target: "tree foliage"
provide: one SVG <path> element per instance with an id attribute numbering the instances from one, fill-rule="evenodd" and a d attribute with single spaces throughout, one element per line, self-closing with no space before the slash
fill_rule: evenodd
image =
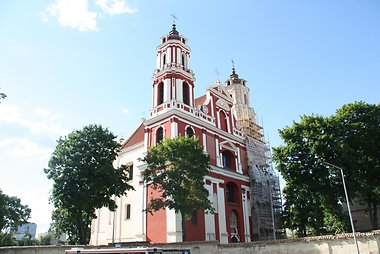
<path id="1" fill-rule="evenodd" d="M 51 243 L 53 239 L 52 235 L 51 234 L 47 234 L 49 235 L 42 236 L 39 241 L 39 245 L 51 245 Z"/>
<path id="2" fill-rule="evenodd" d="M 0 246 L 13 245 L 12 236 L 9 232 L 14 232 L 20 225 L 27 222 L 30 217 L 31 209 L 26 205 L 21 204 L 21 200 L 18 198 L 13 196 L 9 196 L 5 194 L 4 195 L 0 189 Z"/>
<path id="3" fill-rule="evenodd" d="M 126 191 L 133 188 L 128 183 L 128 173 L 124 165 L 114 168 L 113 164 L 121 145 L 114 139 L 117 137 L 108 130 L 99 125 L 89 125 L 80 130 L 74 131 L 66 137 L 59 139 L 56 147 L 49 161 L 48 168 L 44 170 L 48 178 L 54 180 L 52 193 L 50 199 L 54 206 L 54 210 L 52 215 L 53 227 L 56 235 L 67 232 L 70 244 L 87 244 L 90 239 L 90 229 L 91 221 L 96 218 L 95 209 L 106 207 L 113 211 L 118 207 L 112 197 L 114 195 L 119 197 L 126 194 Z"/>
<path id="4" fill-rule="evenodd" d="M 307 231 L 319 235 L 322 231 L 341 232 L 348 229 L 348 221 L 347 216 L 343 211 L 342 204 L 346 202 L 343 190 L 340 172 L 334 168 L 327 168 L 324 162 L 328 162 L 338 166 L 344 168 L 346 182 L 350 198 L 361 201 L 370 207 L 375 208 L 380 204 L 380 177 L 380 118 L 380 105 L 373 105 L 362 102 L 355 102 L 344 106 L 336 111 L 336 114 L 329 117 L 323 117 L 318 115 L 302 116 L 299 123 L 294 122 L 292 126 L 280 130 L 280 135 L 286 145 L 275 148 L 273 157 L 278 169 L 286 181 L 284 189 L 285 202 L 284 217 L 286 226 L 297 230 L 298 235 L 305 236 Z M 373 228 L 378 228 L 376 209 L 373 209 Z"/>
<path id="5" fill-rule="evenodd" d="M 147 155 L 141 160 L 147 164 L 147 167 L 143 173 L 143 180 L 154 189 L 160 192 L 160 197 L 150 199 L 146 211 L 148 212 L 157 211 L 166 207 L 174 210 L 182 215 L 182 220 L 183 240 L 185 240 L 185 234 L 184 221 L 191 218 L 192 214 L 199 209 L 213 212 L 212 205 L 208 198 L 209 194 L 204 185 L 204 178 L 208 173 L 210 168 L 209 163 L 209 156 L 204 153 L 197 137 L 184 137 L 180 136 L 172 139 L 165 139 L 160 143 L 155 146 L 150 148 Z"/>
<path id="6" fill-rule="evenodd" d="M 1 100 L 6 98 L 8 96 L 4 93 L 0 93 L 0 102 L 1 104 Z"/>

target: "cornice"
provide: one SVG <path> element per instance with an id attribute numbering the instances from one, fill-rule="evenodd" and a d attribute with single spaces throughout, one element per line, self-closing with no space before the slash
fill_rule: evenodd
<path id="1" fill-rule="evenodd" d="M 221 136 L 237 142 L 244 143 L 244 138 L 241 138 L 224 131 L 221 130 L 214 125 L 213 125 L 208 122 L 187 113 L 188 112 L 178 110 L 177 108 L 172 108 L 167 111 L 159 115 L 157 115 L 145 121 L 145 126 L 153 125 L 154 123 L 159 122 L 165 119 L 170 119 L 173 117 L 183 118 L 190 121 L 194 122 L 200 125 L 206 129 L 208 129 L 215 133 L 219 134 L 219 136 Z"/>
<path id="2" fill-rule="evenodd" d="M 243 175 L 242 174 L 227 170 L 223 169 L 213 165 L 210 165 L 211 169 L 210 173 L 211 172 L 228 177 L 243 181 L 250 182 L 250 180 L 249 176 Z"/>

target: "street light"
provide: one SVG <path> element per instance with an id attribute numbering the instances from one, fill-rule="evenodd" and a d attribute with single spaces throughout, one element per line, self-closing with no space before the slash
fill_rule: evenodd
<path id="1" fill-rule="evenodd" d="M 270 200 L 271 210 L 272 222 L 273 240 L 277 240 L 276 239 L 275 224 L 274 211 L 273 199 L 272 188 L 271 182 L 269 180 L 267 181 L 269 188 Z"/>
<path id="2" fill-rule="evenodd" d="M 347 209 L 348 209 L 350 221 L 352 229 L 354 241 L 356 246 L 357 254 L 361 254 L 360 253 L 357 241 L 355 234 L 355 230 L 352 217 L 349 201 L 348 195 L 345 182 L 343 169 L 342 168 L 327 162 L 323 162 L 325 165 L 333 167 L 339 169 L 341 173 L 342 179 L 342 181 L 344 189 L 347 205 Z"/>

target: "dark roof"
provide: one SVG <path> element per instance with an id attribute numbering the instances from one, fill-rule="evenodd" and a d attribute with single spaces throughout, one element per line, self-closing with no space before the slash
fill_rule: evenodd
<path id="1" fill-rule="evenodd" d="M 122 146 L 123 149 L 134 145 L 136 144 L 144 141 L 144 134 L 145 126 L 142 122 L 140 125 L 130 137 L 126 140 Z"/>
<path id="2" fill-rule="evenodd" d="M 202 105 L 204 104 L 202 103 L 204 103 L 206 99 L 206 95 L 202 95 L 204 96 L 201 96 L 195 99 L 195 106 Z"/>

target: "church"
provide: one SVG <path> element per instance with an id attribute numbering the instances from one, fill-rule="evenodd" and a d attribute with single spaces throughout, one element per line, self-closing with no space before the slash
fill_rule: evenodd
<path id="1" fill-rule="evenodd" d="M 217 81 L 207 89 L 202 97 L 194 98 L 195 78 L 190 65 L 190 50 L 187 39 L 178 32 L 174 23 L 170 32 L 162 38 L 156 50 L 156 67 L 153 74 L 152 87 L 152 104 L 150 114 L 122 144 L 122 148 L 115 162 L 115 166 L 126 165 L 129 170 L 129 183 L 136 191 L 130 191 L 127 196 L 116 198 L 117 209 L 114 213 L 105 208 L 96 210 L 97 217 L 92 224 L 90 245 L 102 245 L 112 243 L 137 242 L 165 243 L 182 241 L 181 215 L 169 209 L 162 209 L 152 214 L 143 212 L 150 198 L 158 194 L 143 182 L 141 174 L 147 166 L 138 159 L 144 157 L 150 147 L 154 146 L 164 138 L 171 138 L 179 136 L 196 135 L 203 146 L 204 152 L 210 156 L 211 170 L 204 180 L 205 187 L 209 192 L 209 198 L 215 210 L 214 214 L 198 211 L 191 220 L 186 221 L 186 241 L 207 241 L 216 240 L 221 243 L 248 242 L 253 239 L 251 189 L 250 172 L 259 164 L 248 160 L 253 157 L 247 154 L 259 144 L 264 144 L 260 126 L 256 124 L 254 111 L 249 105 L 249 90 L 244 79 L 240 78 L 233 67 L 229 80 L 223 84 Z M 251 140 L 251 148 L 247 148 L 247 137 Z"/>

